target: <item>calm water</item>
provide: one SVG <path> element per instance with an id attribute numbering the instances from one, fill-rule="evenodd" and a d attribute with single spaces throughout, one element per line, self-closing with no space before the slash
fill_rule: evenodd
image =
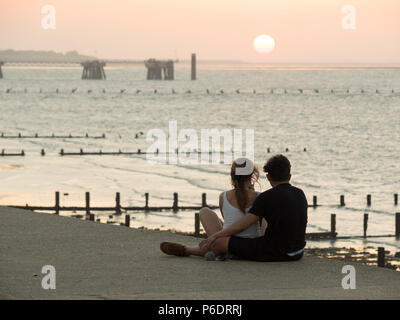
<path id="1" fill-rule="evenodd" d="M 107 139 L 0 139 L 2 149 L 13 153 L 25 149 L 26 157 L 0 158 L 0 204 L 14 204 L 49 205 L 54 203 L 54 191 L 60 190 L 62 205 L 84 205 L 84 191 L 90 191 L 93 205 L 113 205 L 116 192 L 121 192 L 122 205 L 144 205 L 144 192 L 150 192 L 150 205 L 172 205 L 172 192 L 179 192 L 179 204 L 200 204 L 202 192 L 206 192 L 209 203 L 216 204 L 219 193 L 229 187 L 229 165 L 152 165 L 142 156 L 107 156 L 59 157 L 60 149 L 78 152 L 80 148 L 89 151 L 128 151 L 145 150 L 151 143 L 146 141 L 146 134 L 150 129 L 159 128 L 168 133 L 169 120 L 177 120 L 179 129 L 195 129 L 200 134 L 200 129 L 255 129 L 255 161 L 261 167 L 268 156 L 274 153 L 285 153 L 292 162 L 293 184 L 303 189 L 311 204 L 313 195 L 317 195 L 321 207 L 309 211 L 309 232 L 327 231 L 330 227 L 330 213 L 337 213 L 337 230 L 340 235 L 362 235 L 363 212 L 370 212 L 368 234 L 394 234 L 394 213 L 400 209 L 393 204 L 393 193 L 400 193 L 400 70 L 281 70 L 206 68 L 198 70 L 198 81 L 189 81 L 189 71 L 185 68 L 176 69 L 176 81 L 146 81 L 144 67 L 126 68 L 107 68 L 107 81 L 82 81 L 80 68 L 3 68 L 4 79 L 0 80 L 0 131 L 12 135 L 20 133 L 24 135 L 106 134 Z M 134 214 L 133 226 L 172 228 L 185 231 L 193 231 L 193 212 Z M 355 240 L 335 243 L 339 245 L 382 245 L 397 252 L 400 246 L 394 238 L 374 238 L 367 241 Z M 337 208 L 340 194 L 345 194 L 346 208 Z M 260 182 L 260 191 L 269 188 L 263 175 Z M 366 208 L 366 194 L 372 194 L 372 207 Z M 145 136 L 136 139 L 134 134 L 143 131 Z M 40 157 L 40 149 L 46 149 L 47 156 Z M 266 153 L 269 146 L 271 154 Z"/>

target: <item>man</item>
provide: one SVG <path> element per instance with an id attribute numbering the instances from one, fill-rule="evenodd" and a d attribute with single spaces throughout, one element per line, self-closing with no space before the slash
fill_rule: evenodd
<path id="1" fill-rule="evenodd" d="M 307 222 L 307 214 L 308 204 L 303 191 L 293 186 L 289 182 L 291 178 L 291 165 L 288 159 L 282 155 L 275 155 L 269 159 L 263 168 L 272 187 L 258 196 L 249 212 L 240 220 L 229 227 L 214 234 L 200 243 L 200 248 L 205 251 L 212 251 L 217 255 L 228 253 L 243 259 L 262 261 L 292 261 L 302 259 L 305 243 L 305 233 Z M 258 222 L 263 217 L 267 223 L 266 235 L 256 238 L 242 238 L 234 235 Z M 179 245 L 164 246 L 167 250 L 162 250 L 168 254 L 180 255 L 184 256 L 192 254 L 191 249 Z"/>

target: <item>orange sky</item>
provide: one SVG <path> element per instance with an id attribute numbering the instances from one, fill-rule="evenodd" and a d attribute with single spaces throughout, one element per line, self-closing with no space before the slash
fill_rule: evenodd
<path id="1" fill-rule="evenodd" d="M 119 58 L 142 59 L 151 57 L 189 59 L 190 52 L 197 52 L 199 59 L 233 59 L 271 63 L 276 62 L 308 63 L 329 62 L 351 63 L 360 62 L 400 63 L 400 0 L 132 0 L 0 0 L 0 49 L 23 49 L 54 50 L 60 52 L 76 50 L 83 54 L 96 55 L 102 58 Z M 253 39 L 260 34 L 268 34 L 275 38 L 276 46 L 274 51 L 268 55 L 261 55 L 255 51 L 252 45 Z M 56 8 L 57 30 L 44 30 L 41 26 L 41 7 L 50 3 Z M 354 5 L 356 9 L 356 30 L 343 30 L 341 8 L 345 5 Z"/>

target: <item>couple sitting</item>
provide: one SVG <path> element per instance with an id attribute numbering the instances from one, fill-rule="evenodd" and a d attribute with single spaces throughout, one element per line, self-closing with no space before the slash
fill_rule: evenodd
<path id="1" fill-rule="evenodd" d="M 289 182 L 291 176 L 290 172 L 291 166 L 289 161 L 284 155 L 277 155 L 270 158 L 263 168 L 272 188 L 259 194 L 254 191 L 253 183 L 258 181 L 259 174 L 258 170 L 249 159 L 238 159 L 233 162 L 231 170 L 231 179 L 234 189 L 222 193 L 219 198 L 219 206 L 224 222 L 219 219 L 216 213 L 208 208 L 200 209 L 200 220 L 207 234 L 208 238 L 200 243 L 198 247 L 187 247 L 177 243 L 165 242 L 161 243 L 160 248 L 165 254 L 179 256 L 188 256 L 193 255 L 204 256 L 211 251 L 217 256 L 228 254 L 238 258 L 259 261 L 294 261 L 302 258 L 305 244 L 305 233 L 307 222 L 307 212 L 308 206 L 306 198 L 302 190 L 293 186 Z M 252 170 L 243 174 L 244 170 L 250 166 Z"/>

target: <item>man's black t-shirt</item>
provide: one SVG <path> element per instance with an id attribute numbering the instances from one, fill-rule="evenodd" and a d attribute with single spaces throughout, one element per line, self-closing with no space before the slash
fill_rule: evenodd
<path id="1" fill-rule="evenodd" d="M 268 249 L 278 254 L 285 254 L 297 251 L 305 247 L 305 233 L 307 222 L 307 214 L 308 204 L 304 192 L 300 189 L 295 187 L 288 183 L 276 185 L 276 186 L 262 193 L 258 196 L 249 212 L 262 218 L 265 218 L 267 222 L 267 228 L 264 237 L 265 244 Z"/>

